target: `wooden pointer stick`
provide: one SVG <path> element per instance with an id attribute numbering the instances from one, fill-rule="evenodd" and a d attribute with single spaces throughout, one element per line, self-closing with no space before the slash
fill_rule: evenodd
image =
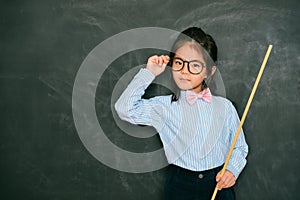
<path id="1" fill-rule="evenodd" d="M 224 165 L 221 172 L 221 178 L 224 174 L 226 169 L 232 154 L 234 148 L 236 143 L 242 127 L 248 112 L 250 106 L 256 91 L 258 85 L 262 75 L 268 59 L 273 46 L 271 45 L 269 45 L 269 46 L 264 59 L 257 77 L 251 93 L 246 106 L 242 117 L 237 130 L 228 154 Z M 218 190 L 217 186 L 216 186 L 212 197 L 211 200 L 214 200 L 217 194 Z"/>

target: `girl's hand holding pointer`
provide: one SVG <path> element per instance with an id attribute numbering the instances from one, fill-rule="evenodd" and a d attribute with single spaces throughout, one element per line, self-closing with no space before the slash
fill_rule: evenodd
<path id="1" fill-rule="evenodd" d="M 221 172 L 218 173 L 216 177 L 217 187 L 220 190 L 224 188 L 228 188 L 233 186 L 236 182 L 236 179 L 234 175 L 230 171 L 226 170 L 223 176 L 221 176 Z"/>

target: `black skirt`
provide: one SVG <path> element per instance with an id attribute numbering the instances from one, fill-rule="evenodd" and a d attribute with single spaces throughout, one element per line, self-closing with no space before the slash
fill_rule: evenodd
<path id="1" fill-rule="evenodd" d="M 208 170 L 204 171 L 192 171 L 179 167 L 175 165 L 168 165 L 168 173 L 165 185 L 165 200 L 210 200 L 213 194 L 214 190 L 216 186 L 216 177 L 217 173 L 221 171 L 223 166 Z M 233 187 L 219 190 L 215 199 L 218 200 L 235 200 L 235 195 Z"/>

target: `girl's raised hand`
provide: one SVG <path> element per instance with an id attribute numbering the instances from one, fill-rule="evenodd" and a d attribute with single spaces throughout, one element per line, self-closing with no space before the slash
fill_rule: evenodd
<path id="1" fill-rule="evenodd" d="M 163 72 L 164 72 L 165 68 L 169 61 L 169 56 L 165 55 L 161 55 L 161 56 L 154 55 L 154 56 L 149 57 L 147 64 L 146 69 L 150 70 L 154 76 L 158 76 L 159 75 Z"/>

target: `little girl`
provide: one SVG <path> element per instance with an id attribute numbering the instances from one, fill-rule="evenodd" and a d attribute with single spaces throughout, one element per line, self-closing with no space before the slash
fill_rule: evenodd
<path id="1" fill-rule="evenodd" d="M 220 172 L 224 163 L 232 141 L 239 124 L 239 118 L 235 109 L 230 101 L 222 97 L 215 95 L 211 82 L 217 69 L 214 63 L 217 61 L 217 47 L 212 37 L 196 27 L 191 27 L 182 32 L 176 40 L 169 55 L 154 55 L 149 58 L 146 67 L 138 72 L 116 103 L 115 108 L 120 118 L 134 124 L 140 124 L 152 126 L 157 130 L 162 141 L 169 165 L 168 174 L 165 185 L 165 199 L 179 200 L 200 199 L 210 199 L 217 184 L 219 190 L 216 199 L 235 199 L 233 187 L 239 175 L 245 166 L 248 149 L 243 132 L 241 132 L 225 173 L 221 178 Z M 168 62 L 171 68 L 172 80 L 176 86 L 171 95 L 159 96 L 148 99 L 142 99 L 145 90 L 157 76 L 164 72 Z"/>

